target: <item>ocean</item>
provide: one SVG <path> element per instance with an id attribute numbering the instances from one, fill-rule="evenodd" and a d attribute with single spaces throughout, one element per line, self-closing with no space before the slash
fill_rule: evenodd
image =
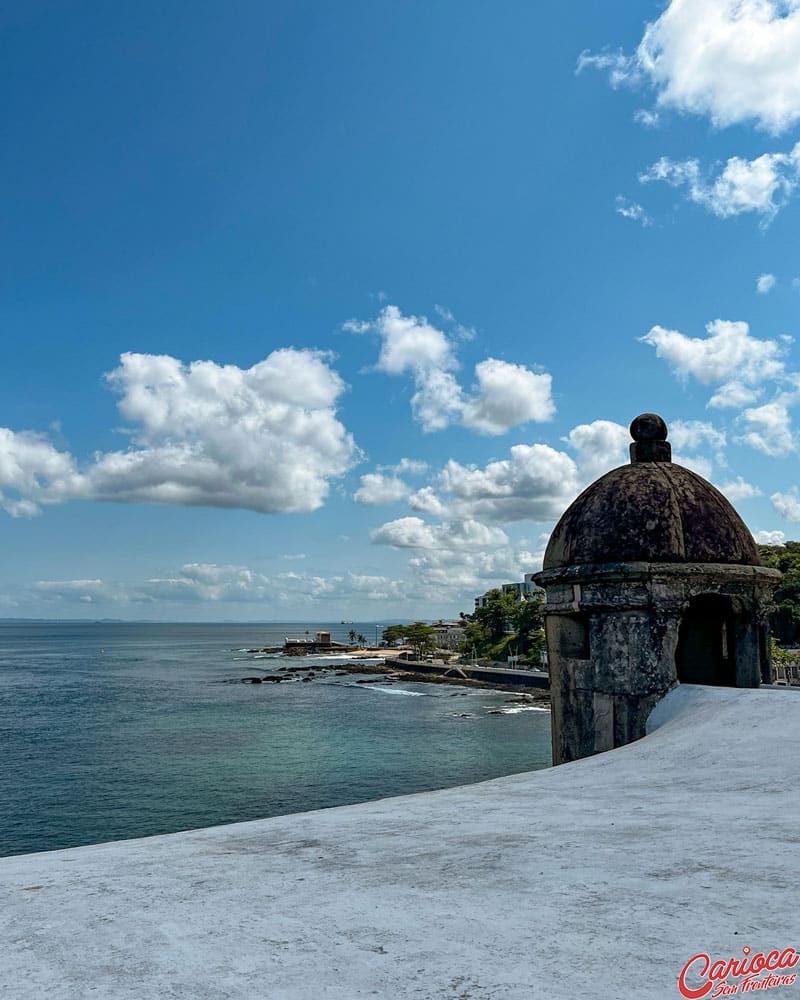
<path id="1" fill-rule="evenodd" d="M 181 624 L 54 622 L 6 622 L 0 630 L 0 856 L 56 849 L 259 818 L 453 786 L 551 765 L 549 711 L 514 703 L 508 692 L 419 683 L 358 684 L 359 676 L 318 675 L 311 683 L 298 680 L 256 685 L 241 683 L 243 677 L 273 673 L 282 667 L 331 662 L 317 657 L 263 657 L 247 651 L 326 628 L 344 642 L 350 628 L 374 640 L 376 624 Z"/>

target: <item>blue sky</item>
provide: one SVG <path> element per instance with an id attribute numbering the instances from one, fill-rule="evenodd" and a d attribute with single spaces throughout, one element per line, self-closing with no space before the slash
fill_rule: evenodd
<path id="1" fill-rule="evenodd" d="M 567 504 L 593 478 L 626 460 L 627 426 L 636 413 L 654 409 L 668 420 L 675 455 L 724 490 L 761 541 L 799 536 L 800 504 L 795 411 L 800 399 L 798 226 L 800 215 L 800 8 L 798 0 L 723 0 L 553 5 L 434 2 L 109 4 L 32 1 L 0 15 L 3 365 L 0 369 L 0 616 L 238 619 L 430 618 L 471 609 L 473 595 L 538 568 L 548 533 Z"/>

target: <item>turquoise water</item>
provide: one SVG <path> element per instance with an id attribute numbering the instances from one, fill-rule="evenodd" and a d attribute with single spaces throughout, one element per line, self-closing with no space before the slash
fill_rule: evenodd
<path id="1" fill-rule="evenodd" d="M 421 684 L 356 684 L 357 677 L 318 676 L 313 680 L 254 685 L 240 683 L 241 677 L 270 673 L 284 666 L 315 662 L 311 659 L 256 658 L 246 649 L 281 643 L 286 635 L 302 635 L 325 625 L 0 623 L 0 856 L 161 833 L 282 814 L 473 782 L 550 765 L 550 719 L 548 711 L 521 711 L 506 692 Z M 329 626 L 342 640 L 350 628 L 374 638 L 375 624 Z"/>

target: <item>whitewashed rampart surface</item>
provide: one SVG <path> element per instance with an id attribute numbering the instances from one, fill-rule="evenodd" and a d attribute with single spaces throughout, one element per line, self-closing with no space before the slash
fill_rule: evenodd
<path id="1" fill-rule="evenodd" d="M 164 1000 L 241 998 L 245 1000 L 354 1000 L 361 997 L 424 1000 L 633 1000 L 679 998 L 676 982 L 681 966 L 698 951 L 722 958 L 741 957 L 744 945 L 756 950 L 800 948 L 800 691 L 682 687 L 655 710 L 651 735 L 636 744 L 562 767 L 439 792 L 147 839 L 0 860 L 0 995 L 11 1000 Z M 800 985 L 761 992 L 779 1000 L 800 997 Z"/>

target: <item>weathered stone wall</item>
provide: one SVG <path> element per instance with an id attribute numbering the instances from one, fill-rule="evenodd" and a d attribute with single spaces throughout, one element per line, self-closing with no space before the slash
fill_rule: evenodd
<path id="1" fill-rule="evenodd" d="M 676 656 L 681 623 L 693 597 L 718 595 L 729 599 L 736 626 L 730 640 L 735 651 L 735 685 L 757 687 L 764 671 L 768 647 L 765 636 L 768 599 L 780 573 L 762 567 L 715 564 L 671 564 L 631 563 L 582 565 L 552 569 L 537 575 L 537 582 L 546 589 L 545 623 L 551 678 L 554 763 L 562 763 L 629 743 L 644 735 L 646 719 L 656 703 L 678 683 Z"/>

